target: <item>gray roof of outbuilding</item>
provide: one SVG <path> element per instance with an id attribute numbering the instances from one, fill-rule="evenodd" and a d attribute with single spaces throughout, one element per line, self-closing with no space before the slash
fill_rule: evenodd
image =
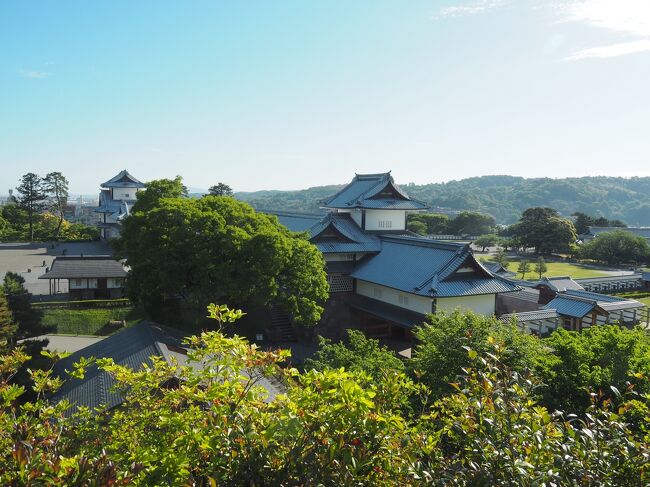
<path id="1" fill-rule="evenodd" d="M 544 309 L 555 310 L 560 314 L 564 316 L 568 316 L 577 318 L 581 318 L 587 315 L 597 306 L 597 302 L 595 301 L 584 299 L 574 298 L 560 294 L 544 306 Z"/>
<path id="2" fill-rule="evenodd" d="M 145 184 L 140 181 L 133 176 L 125 169 L 119 172 L 116 176 L 101 184 L 101 187 L 106 188 L 122 188 L 126 187 L 143 188 L 145 187 Z"/>
<path id="3" fill-rule="evenodd" d="M 147 322 L 141 322 L 133 326 L 120 331 L 100 341 L 74 353 L 56 363 L 53 369 L 54 375 L 65 380 L 64 385 L 51 397 L 51 401 L 56 402 L 66 399 L 74 405 L 67 413 L 71 414 L 79 406 L 94 408 L 104 406 L 111 408 L 123 402 L 123 395 L 113 389 L 116 383 L 112 376 L 94 366 L 89 367 L 83 379 L 69 378 L 67 372 L 73 370 L 73 364 L 79 361 L 82 357 L 111 358 L 118 364 L 129 367 L 133 370 L 139 370 L 145 365 L 152 366 L 151 356 L 164 356 L 163 347 L 167 344 L 181 347 L 183 339 L 183 334 L 179 332 Z"/>
<path id="4" fill-rule="evenodd" d="M 395 184 L 390 172 L 386 173 L 372 174 L 356 174 L 352 181 L 337 193 L 331 197 L 326 199 L 322 202 L 322 206 L 329 208 L 349 209 L 354 208 L 385 209 L 408 210 L 419 210 L 428 208 L 428 205 L 422 202 L 411 199 L 404 190 Z M 397 196 L 392 198 L 375 198 L 379 193 L 389 185 Z"/>
<path id="5" fill-rule="evenodd" d="M 67 371 L 73 370 L 73 364 L 79 361 L 82 357 L 111 358 L 117 363 L 136 371 L 153 364 L 151 357 L 161 357 L 171 363 L 174 358 L 180 366 L 187 365 L 199 369 L 204 365 L 188 360 L 185 351 L 188 347 L 183 343 L 185 334 L 178 330 L 145 321 L 120 331 L 57 362 L 53 369 L 54 375 L 65 380 L 64 384 L 50 399 L 53 403 L 66 399 L 73 405 L 66 414 L 70 415 L 80 406 L 91 408 L 103 407 L 112 408 L 122 403 L 124 399 L 123 393 L 113 389 L 116 383 L 112 376 L 94 366 L 89 367 L 83 379 L 69 378 Z M 268 392 L 267 400 L 273 400 L 282 390 L 282 386 L 263 376 L 257 383 Z"/>
<path id="6" fill-rule="evenodd" d="M 92 256 L 58 256 L 54 260 L 49 271 L 39 277 L 39 279 L 64 279 L 87 278 L 123 278 L 128 275 L 122 264 L 114 259 L 110 256 L 102 255 L 94 255 Z"/>
<path id="7" fill-rule="evenodd" d="M 516 291 L 518 287 L 506 280 L 495 277 L 476 261 L 468 245 L 419 238 L 386 236 L 382 235 L 380 239 L 382 244 L 381 253 L 362 263 L 352 274 L 354 278 L 428 297 L 447 297 L 496 293 Z M 466 264 L 473 265 L 477 271 L 471 275 L 455 274 L 458 269 Z"/>
<path id="8" fill-rule="evenodd" d="M 544 277 L 540 280 L 538 282 L 535 287 L 546 286 L 553 290 L 557 292 L 563 292 L 569 290 L 585 290 L 580 284 L 575 281 L 569 276 L 559 276 L 557 277 Z"/>
<path id="9" fill-rule="evenodd" d="M 558 318 L 560 316 L 556 309 L 542 309 L 538 310 L 501 315 L 500 320 L 506 323 L 508 323 L 514 318 L 519 322 L 549 320 Z"/>

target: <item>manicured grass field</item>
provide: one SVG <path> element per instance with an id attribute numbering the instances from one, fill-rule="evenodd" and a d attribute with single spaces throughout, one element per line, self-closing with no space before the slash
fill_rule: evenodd
<path id="1" fill-rule="evenodd" d="M 118 330 L 116 327 L 107 325 L 109 321 L 126 320 L 126 326 L 131 326 L 144 318 L 143 313 L 139 309 L 132 307 L 118 307 L 114 308 L 76 309 L 43 309 L 42 325 L 52 328 L 52 333 L 63 334 L 96 335 L 108 335 Z"/>
<path id="2" fill-rule="evenodd" d="M 548 271 L 542 275 L 548 277 L 569 276 L 575 279 L 583 278 L 599 277 L 609 275 L 605 272 L 576 264 L 560 262 L 548 262 L 546 263 Z M 533 272 L 535 260 L 531 255 L 530 266 L 531 264 L 531 272 L 526 274 L 526 279 L 536 279 L 539 275 Z M 508 271 L 517 272 L 519 260 L 512 259 L 509 264 Z M 521 277 L 518 273 L 517 277 Z M 480 259 L 483 260 L 490 260 L 488 259 Z"/>

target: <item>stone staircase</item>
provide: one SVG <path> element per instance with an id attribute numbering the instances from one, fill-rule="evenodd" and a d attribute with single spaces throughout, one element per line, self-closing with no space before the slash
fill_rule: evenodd
<path id="1" fill-rule="evenodd" d="M 270 313 L 271 315 L 271 327 L 274 336 L 278 337 L 280 342 L 297 342 L 294 330 L 287 313 L 278 306 L 273 306 Z"/>

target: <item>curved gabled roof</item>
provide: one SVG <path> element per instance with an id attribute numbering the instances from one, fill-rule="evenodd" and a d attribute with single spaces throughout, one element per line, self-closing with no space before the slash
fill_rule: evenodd
<path id="1" fill-rule="evenodd" d="M 109 180 L 101 184 L 101 187 L 106 188 L 144 188 L 146 185 L 134 177 L 125 169 Z"/>
<path id="2" fill-rule="evenodd" d="M 475 259 L 468 245 L 409 237 L 379 236 L 382 245 L 381 252 L 369 260 L 362 262 L 351 276 L 358 279 L 428 297 L 447 297 L 498 293 L 515 291 L 520 288 L 506 280 L 496 278 Z M 469 272 L 457 272 L 466 267 L 471 267 Z"/>
<path id="3" fill-rule="evenodd" d="M 349 214 L 339 213 L 330 213 L 319 222 L 312 226 L 310 230 L 311 237 L 310 241 L 320 249 L 324 253 L 356 253 L 379 252 L 381 249 L 381 243 L 379 239 L 376 235 L 363 232 L 352 219 Z"/>
<path id="4" fill-rule="evenodd" d="M 395 184 L 390 172 L 375 174 L 356 174 L 353 180 L 336 194 L 322 202 L 322 206 L 326 208 L 347 209 L 356 208 L 410 210 L 421 210 L 429 207 L 425 203 L 411 199 L 404 190 Z M 379 195 L 386 190 L 390 194 L 386 196 Z"/>

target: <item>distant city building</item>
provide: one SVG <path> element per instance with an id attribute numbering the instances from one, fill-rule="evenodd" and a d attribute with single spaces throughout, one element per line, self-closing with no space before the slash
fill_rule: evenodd
<path id="1" fill-rule="evenodd" d="M 136 193 L 146 185 L 131 175 L 127 170 L 123 170 L 113 178 L 100 185 L 102 189 L 99 196 L 99 206 L 93 210 L 100 215 L 101 219 L 98 225 L 101 229 L 103 239 L 108 239 L 119 237 L 120 233 L 121 222 L 129 213 L 132 206 L 136 200 Z"/>

